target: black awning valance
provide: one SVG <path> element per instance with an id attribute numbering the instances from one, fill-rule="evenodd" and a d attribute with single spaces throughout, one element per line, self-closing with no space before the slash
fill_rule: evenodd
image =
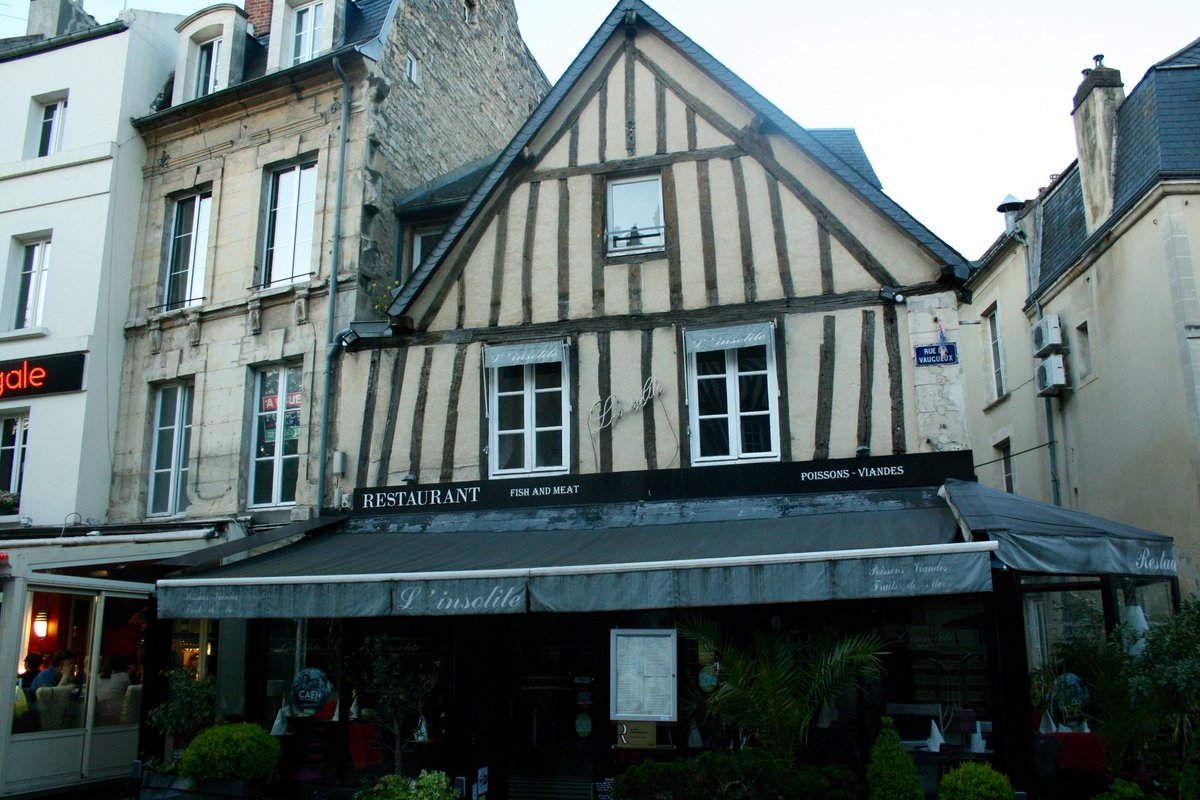
<path id="1" fill-rule="evenodd" d="M 158 583 L 159 612 L 162 617 L 354 617 L 596 611 L 963 593 L 990 590 L 990 543 L 956 543 L 957 525 L 946 508 L 887 508 L 778 518 L 668 524 L 592 530 L 479 531 L 416 533 L 334 531 L 276 551 L 185 578 L 165 579 Z"/>
<path id="2" fill-rule="evenodd" d="M 1002 563 L 1016 570 L 1052 574 L 1085 575 L 1129 575 L 1174 577 L 1177 573 L 1173 539 L 1150 531 L 993 489 L 971 482 L 948 479 L 940 492 L 956 515 L 968 536 L 975 539 L 990 539 L 1001 544 L 996 555 Z"/>

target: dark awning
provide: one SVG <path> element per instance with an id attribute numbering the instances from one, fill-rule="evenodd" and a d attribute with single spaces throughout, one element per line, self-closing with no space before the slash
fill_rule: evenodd
<path id="1" fill-rule="evenodd" d="M 1171 577 L 1176 575 L 1176 561 L 1171 537 L 960 480 L 947 480 L 941 492 L 970 538 L 977 540 L 991 539 L 1000 543 L 996 558 L 1011 568 L 1029 572 L 1078 575 L 1131 575 Z"/>
<path id="2" fill-rule="evenodd" d="M 557 530 L 403 532 L 400 521 L 383 520 L 369 533 L 350 525 L 259 556 L 184 578 L 165 579 L 158 582 L 159 615 L 169 618 L 359 617 L 596 611 L 950 594 L 990 591 L 990 556 L 995 543 L 958 543 L 957 523 L 945 506 L 915 508 L 881 504 L 875 509 L 772 518 L 643 525 L 636 527 Z"/>

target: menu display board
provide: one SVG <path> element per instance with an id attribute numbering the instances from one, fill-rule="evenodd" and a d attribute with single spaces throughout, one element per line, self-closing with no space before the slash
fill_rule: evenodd
<path id="1" fill-rule="evenodd" d="M 677 720 L 677 642 L 675 629 L 613 629 L 610 634 L 610 719 L 619 720 L 672 722 Z"/>

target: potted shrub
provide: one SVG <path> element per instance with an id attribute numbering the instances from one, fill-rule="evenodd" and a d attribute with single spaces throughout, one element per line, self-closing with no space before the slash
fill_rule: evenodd
<path id="1" fill-rule="evenodd" d="M 867 772 L 868 800 L 924 800 L 924 793 L 918 771 L 912 759 L 904 749 L 890 717 L 882 717 L 883 726 L 871 749 Z M 1010 789 L 1009 800 L 1013 797 Z"/>
<path id="2" fill-rule="evenodd" d="M 363 788 L 353 796 L 353 800 L 457 800 L 449 778 L 444 772 L 436 771 L 432 772 L 422 771 L 417 778 L 394 774 L 385 775 L 374 785 Z"/>
<path id="3" fill-rule="evenodd" d="M 235 723 L 211 727 L 198 734 L 185 750 L 179 764 L 179 775 L 192 783 L 187 796 L 259 798 L 263 796 L 265 783 L 273 774 L 281 756 L 281 747 L 277 739 L 253 723 Z"/>
<path id="4" fill-rule="evenodd" d="M 1012 800 L 1014 792 L 1008 778 L 988 764 L 980 762 L 967 762 L 943 774 L 939 784 L 939 800 Z"/>
<path id="5" fill-rule="evenodd" d="M 216 685 L 212 676 L 197 677 L 192 671 L 179 667 L 162 671 L 168 682 L 168 698 L 147 713 L 146 721 L 149 728 L 167 737 L 165 752 L 168 760 L 175 760 L 175 749 L 180 745 L 185 745 L 194 735 L 215 723 Z"/>

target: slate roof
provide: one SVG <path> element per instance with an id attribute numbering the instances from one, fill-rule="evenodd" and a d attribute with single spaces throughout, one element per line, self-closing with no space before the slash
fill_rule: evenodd
<path id="1" fill-rule="evenodd" d="M 317 57 L 298 65 L 280 70 L 272 75 L 283 74 L 291 70 L 301 70 L 329 60 L 341 53 L 351 50 L 359 50 L 374 58 L 378 58 L 392 18 L 404 0 L 346 0 L 346 17 L 342 41 Z M 242 65 L 242 78 L 240 82 L 200 98 L 194 99 L 135 120 L 135 127 L 162 115 L 169 115 L 173 109 L 194 104 L 220 102 L 225 93 L 266 76 L 270 34 L 263 36 L 247 36 Z"/>
<path id="2" fill-rule="evenodd" d="M 1151 67 L 1118 108 L 1114 209 L 1108 220 L 1089 236 L 1086 229 L 1082 192 L 1077 162 L 1072 164 L 1043 198 L 1043 234 L 1039 283 L 1035 296 L 1064 272 L 1161 180 L 1200 177 L 1200 38 L 1175 53 Z"/>
<path id="3" fill-rule="evenodd" d="M 464 165 L 397 199 L 394 205 L 394 211 L 398 216 L 409 217 L 436 211 L 455 210 L 466 202 L 495 164 L 501 154 L 499 151 Z"/>
<path id="4" fill-rule="evenodd" d="M 49 38 L 38 35 L 14 37 L 0 40 L 0 62 L 7 61 L 44 52 L 71 45 L 79 42 L 91 40 L 122 32 L 128 29 L 128 24 L 121 19 L 107 24 L 99 25 L 82 30 Z"/>
<path id="5" fill-rule="evenodd" d="M 835 129 L 807 129 L 810 134 L 877 189 L 882 190 L 882 186 L 864 150 L 855 130 L 851 128 L 837 128 Z"/>
<path id="6" fill-rule="evenodd" d="M 881 191 L 868 162 L 869 176 L 860 171 L 865 156 L 853 166 L 841 158 L 835 150 L 847 150 L 844 137 L 823 140 L 796 123 L 706 51 L 677 29 L 641 0 L 619 0 L 606 19 L 516 135 L 427 259 L 408 282 L 397 290 L 388 314 L 394 318 L 404 314 L 455 241 L 517 160 L 522 150 L 554 113 L 611 37 L 619 34 L 627 11 L 635 12 L 639 22 L 648 25 L 689 58 L 712 78 L 818 161 L 828 170 L 892 221 L 958 278 L 966 279 L 969 265 L 963 256 L 935 235 Z"/>

